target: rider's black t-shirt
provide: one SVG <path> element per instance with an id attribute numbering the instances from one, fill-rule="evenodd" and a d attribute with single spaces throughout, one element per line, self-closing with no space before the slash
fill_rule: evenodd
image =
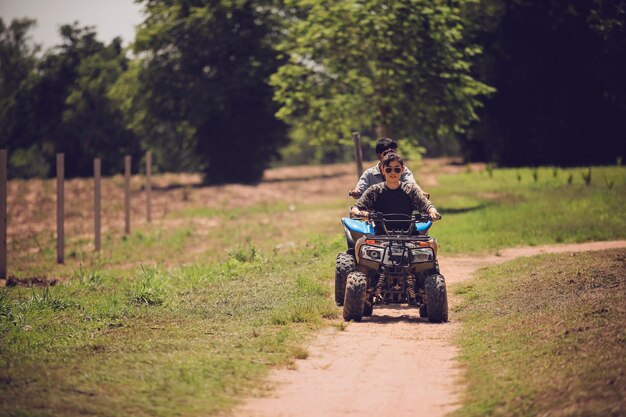
<path id="1" fill-rule="evenodd" d="M 373 206 L 374 211 L 383 213 L 384 214 L 399 213 L 411 216 L 413 209 L 413 204 L 410 196 L 400 188 L 394 190 L 384 187 L 377 199 L 374 203 Z"/>

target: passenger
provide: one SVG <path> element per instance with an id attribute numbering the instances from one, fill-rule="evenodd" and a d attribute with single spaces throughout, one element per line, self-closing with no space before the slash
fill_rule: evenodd
<path id="1" fill-rule="evenodd" d="M 379 163 L 372 167 L 365 170 L 358 181 L 354 189 L 347 193 L 354 198 L 357 199 L 372 185 L 384 182 L 384 176 L 381 169 L 381 164 L 384 157 L 388 152 L 396 152 L 398 146 L 396 141 L 390 138 L 380 138 L 376 145 L 376 152 L 379 159 Z M 417 184 L 413 175 L 409 168 L 405 167 L 400 180 L 405 182 Z M 417 188 L 428 197 L 429 195 L 422 190 L 418 185 Z"/>

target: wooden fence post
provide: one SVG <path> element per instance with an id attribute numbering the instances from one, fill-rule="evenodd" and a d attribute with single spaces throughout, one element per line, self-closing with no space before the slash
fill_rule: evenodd
<path id="1" fill-rule="evenodd" d="M 151 221 L 151 172 L 152 154 L 149 150 L 146 154 L 146 186 L 147 208 L 146 206 L 147 214 L 147 222 L 150 223 Z"/>
<path id="2" fill-rule="evenodd" d="M 95 158 L 94 161 L 94 226 L 95 240 L 94 242 L 96 251 L 100 251 L 101 247 L 101 158 Z"/>
<path id="3" fill-rule="evenodd" d="M 131 168 L 131 156 L 127 155 L 124 160 L 125 174 L 125 233 L 130 235 L 130 190 Z"/>
<path id="4" fill-rule="evenodd" d="M 0 150 L 0 279 L 7 279 L 7 201 L 7 189 L 8 185 L 7 180 L 7 152 L 5 149 Z"/>
<path id="5" fill-rule="evenodd" d="M 355 147 L 355 156 L 357 167 L 357 178 L 359 178 L 363 172 L 363 156 L 361 142 L 361 138 L 359 132 L 354 131 L 352 135 Z"/>
<path id="6" fill-rule="evenodd" d="M 57 263 L 64 263 L 64 153 L 58 153 L 56 158 L 57 166 Z"/>

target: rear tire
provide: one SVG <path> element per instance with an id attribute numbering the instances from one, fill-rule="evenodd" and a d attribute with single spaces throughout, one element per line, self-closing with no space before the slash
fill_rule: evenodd
<path id="1" fill-rule="evenodd" d="M 342 306 L 344 301 L 345 293 L 346 281 L 348 274 L 354 270 L 356 266 L 354 258 L 350 255 L 344 252 L 338 254 L 336 258 L 335 289 L 335 301 L 338 306 Z"/>
<path id="2" fill-rule="evenodd" d="M 365 274 L 358 272 L 351 272 L 347 277 L 344 302 L 343 307 L 343 317 L 345 321 L 361 321 L 364 311 L 365 302 L 367 294 L 367 280 Z"/>
<path id="3" fill-rule="evenodd" d="M 424 284 L 424 287 L 427 300 L 427 313 L 429 322 L 434 323 L 448 322 L 448 311 L 447 292 L 444 277 L 439 274 L 434 274 L 426 277 Z"/>

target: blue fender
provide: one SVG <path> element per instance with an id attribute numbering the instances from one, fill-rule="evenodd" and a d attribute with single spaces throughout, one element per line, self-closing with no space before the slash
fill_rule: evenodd
<path id="1" fill-rule="evenodd" d="M 342 223 L 348 235 L 350 231 L 362 234 L 375 234 L 375 229 L 371 223 L 366 222 L 362 220 L 353 219 L 342 217 Z M 427 231 L 432 225 L 432 221 L 429 221 L 425 223 L 417 222 L 415 223 L 416 229 L 419 232 Z"/>

